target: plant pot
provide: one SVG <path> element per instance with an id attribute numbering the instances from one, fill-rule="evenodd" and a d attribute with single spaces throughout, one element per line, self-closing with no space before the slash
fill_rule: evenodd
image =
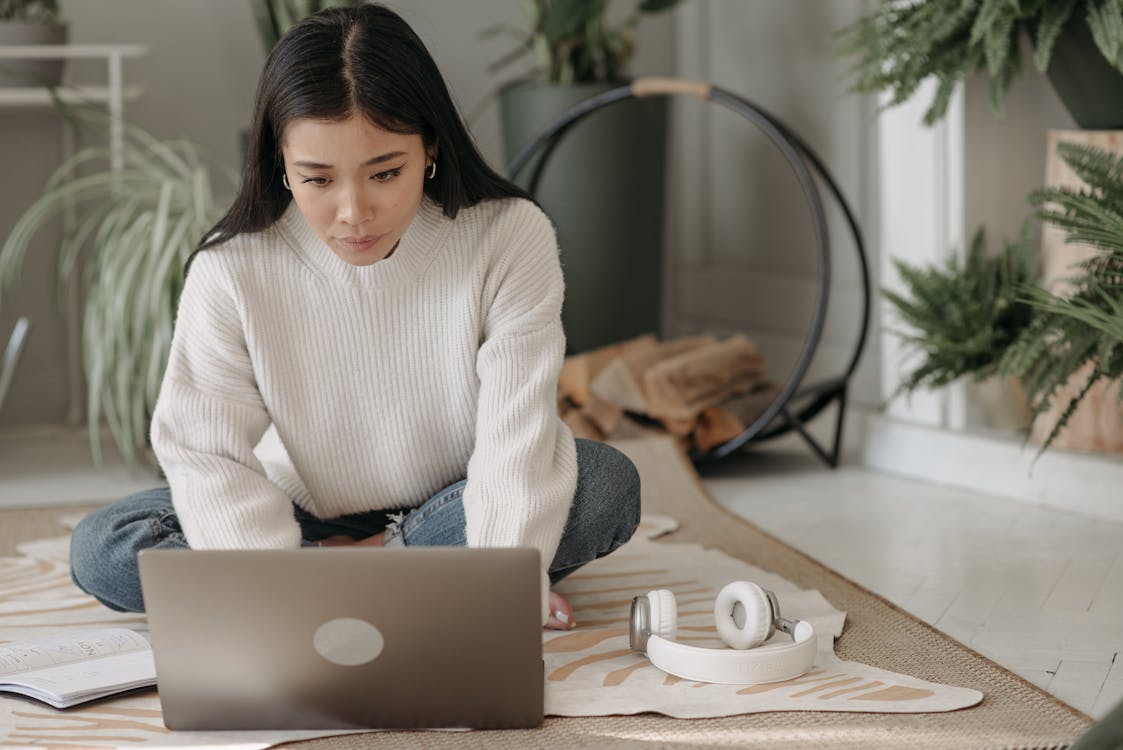
<path id="1" fill-rule="evenodd" d="M 968 381 L 967 390 L 971 405 L 980 417 L 983 425 L 988 428 L 996 430 L 1024 430 L 1030 427 L 1033 416 L 1026 393 L 1016 378 L 1009 377 L 993 376 L 980 381 Z"/>
<path id="2" fill-rule="evenodd" d="M 0 60 L 0 88 L 7 87 L 47 86 L 54 87 L 61 83 L 65 59 L 54 59 Z M 68 38 L 68 26 L 64 24 L 50 24 L 22 21 L 2 21 L 0 25 L 0 47 L 31 45 L 66 45 Z"/>
<path id="3" fill-rule="evenodd" d="M 1123 73 L 1108 62 L 1096 45 L 1084 13 L 1078 9 L 1063 28 L 1055 44 L 1047 73 L 1048 78 L 1065 107 L 1081 129 L 1123 129 Z"/>
<path id="4" fill-rule="evenodd" d="M 660 98 L 627 99 L 599 110 L 576 123 L 549 157 L 535 197 L 556 225 L 566 286 L 563 320 L 569 352 L 580 352 L 647 333 L 659 333 L 661 315 L 665 161 L 667 100 Z M 505 88 L 500 99 L 507 162 L 574 104 L 621 84 L 557 85 L 539 82 L 526 82 Z M 544 149 L 516 178 L 526 188 Z"/>

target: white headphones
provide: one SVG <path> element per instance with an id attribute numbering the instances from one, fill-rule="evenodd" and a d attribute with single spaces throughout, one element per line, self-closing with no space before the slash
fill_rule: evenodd
<path id="1" fill-rule="evenodd" d="M 634 598 L 632 603 L 629 640 L 632 650 L 647 655 L 653 665 L 666 672 L 691 681 L 731 684 L 757 684 L 781 681 L 797 677 L 811 670 L 817 651 L 817 642 L 812 625 L 805 621 L 794 621 L 781 618 L 775 594 L 751 582 L 736 581 L 727 585 L 719 592 L 714 605 L 715 624 L 719 635 L 731 649 L 719 649 L 690 646 L 675 641 L 677 629 L 677 604 L 672 591 L 661 589 Z M 760 646 L 778 629 L 792 636 L 793 642 Z"/>

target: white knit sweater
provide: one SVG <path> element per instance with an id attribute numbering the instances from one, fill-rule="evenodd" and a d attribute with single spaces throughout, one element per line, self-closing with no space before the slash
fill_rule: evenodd
<path id="1" fill-rule="evenodd" d="M 531 202 L 513 199 L 484 201 L 450 220 L 426 197 L 393 255 L 367 267 L 351 266 L 336 256 L 313 232 L 294 203 L 269 230 L 236 238 L 197 254 L 181 297 L 169 361 L 152 421 L 152 445 L 170 484 L 172 499 L 189 545 L 195 548 L 286 548 L 301 544 L 292 502 L 323 519 L 370 510 L 418 506 L 441 488 L 466 477 L 463 499 L 469 546 L 529 546 L 539 549 L 544 569 L 554 557 L 576 489 L 577 471 L 574 438 L 556 414 L 556 384 L 565 349 L 560 317 L 563 283 L 554 231 L 547 217 Z M 271 424 L 287 451 L 291 466 L 264 465 L 253 450 Z"/>

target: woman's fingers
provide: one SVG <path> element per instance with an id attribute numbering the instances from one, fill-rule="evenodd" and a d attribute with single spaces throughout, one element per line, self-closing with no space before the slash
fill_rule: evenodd
<path id="1" fill-rule="evenodd" d="M 549 594 L 549 602 L 550 614 L 546 624 L 546 628 L 557 630 L 568 630 L 577 626 L 574 617 L 572 608 L 568 601 L 561 595 L 551 590 Z"/>
<path id="2" fill-rule="evenodd" d="M 326 547 L 337 546 L 351 546 L 356 543 L 354 539 L 346 535 L 340 534 L 333 535 L 320 540 L 320 546 Z"/>
<path id="3" fill-rule="evenodd" d="M 338 546 L 369 546 L 380 547 L 384 545 L 385 532 L 381 532 L 372 536 L 361 539 L 355 539 L 349 536 L 341 534 L 333 535 L 320 540 L 320 545 L 325 547 Z"/>

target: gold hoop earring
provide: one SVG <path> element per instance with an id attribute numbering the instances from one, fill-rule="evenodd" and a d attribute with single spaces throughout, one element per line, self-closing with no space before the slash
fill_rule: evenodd
<path id="1" fill-rule="evenodd" d="M 283 173 L 282 177 L 282 181 L 285 188 L 291 192 L 292 188 L 287 179 L 287 174 Z"/>
<path id="2" fill-rule="evenodd" d="M 435 160 L 430 163 L 427 172 L 427 179 L 432 179 L 435 177 L 437 166 Z"/>

